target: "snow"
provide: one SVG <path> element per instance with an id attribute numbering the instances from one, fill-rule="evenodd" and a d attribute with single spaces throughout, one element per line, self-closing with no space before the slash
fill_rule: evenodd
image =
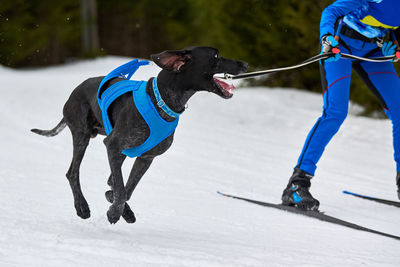
<path id="1" fill-rule="evenodd" d="M 56 137 L 47 138 L 30 133 L 30 128 L 50 129 L 59 122 L 63 105 L 73 89 L 87 77 L 103 75 L 130 59 L 119 57 L 107 57 L 99 59 L 84 61 L 48 68 L 17 71 L 0 66 L 1 113 L 0 194 L 5 201 L 0 207 L 0 266 L 282 266 L 400 266 L 399 241 L 334 225 L 324 222 L 219 196 L 217 191 L 278 203 L 306 136 L 321 112 L 321 95 L 302 92 L 293 89 L 239 88 L 231 100 L 224 100 L 215 95 L 203 92 L 196 95 L 189 101 L 189 107 L 181 119 L 172 148 L 165 154 L 157 158 L 138 186 L 130 203 L 137 217 L 137 223 L 129 225 L 122 219 L 115 225 L 109 225 L 105 214 L 109 206 L 104 196 L 109 170 L 105 149 L 101 137 L 91 140 L 81 167 L 81 181 L 84 194 L 91 208 L 91 219 L 83 220 L 76 216 L 71 191 L 65 177 L 71 158 L 72 146 L 69 130 L 65 130 Z M 355 117 L 356 106 L 325 152 L 313 181 L 312 192 L 321 202 L 321 210 L 345 220 L 388 233 L 400 235 L 398 224 L 400 214 L 397 208 L 370 202 L 342 194 L 342 189 L 389 199 L 396 200 L 395 179 L 390 121 Z M 156 75 L 159 69 L 153 65 L 144 67 L 135 77 L 143 79 Z M 129 173 L 133 160 L 126 160 L 123 170 L 126 177 Z"/>

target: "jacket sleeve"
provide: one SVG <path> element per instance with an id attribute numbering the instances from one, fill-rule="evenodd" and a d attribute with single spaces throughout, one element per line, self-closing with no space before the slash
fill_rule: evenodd
<path id="1" fill-rule="evenodd" d="M 374 2 L 374 0 L 337 0 L 332 4 L 327 7 L 323 12 L 321 17 L 320 28 L 320 39 L 325 35 L 329 34 L 334 35 L 335 34 L 334 30 L 335 24 L 338 18 L 342 17 L 359 8 L 366 4 L 368 2 Z"/>

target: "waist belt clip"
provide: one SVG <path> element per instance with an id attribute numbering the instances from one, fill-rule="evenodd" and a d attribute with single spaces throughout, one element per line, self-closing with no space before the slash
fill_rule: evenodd
<path id="1" fill-rule="evenodd" d="M 379 48 L 382 48 L 384 43 L 384 42 L 383 38 L 375 38 L 377 39 L 376 43 Z"/>

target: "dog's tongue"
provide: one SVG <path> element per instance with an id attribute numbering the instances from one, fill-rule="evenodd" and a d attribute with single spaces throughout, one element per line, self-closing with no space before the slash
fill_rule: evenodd
<path id="1" fill-rule="evenodd" d="M 215 78 L 214 79 L 225 91 L 230 92 L 236 89 L 234 85 L 230 84 L 227 83 L 219 79 Z"/>

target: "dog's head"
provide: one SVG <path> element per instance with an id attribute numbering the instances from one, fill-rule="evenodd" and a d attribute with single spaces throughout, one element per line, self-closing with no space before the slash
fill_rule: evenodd
<path id="1" fill-rule="evenodd" d="M 228 59 L 221 57 L 217 49 L 209 47 L 190 47 L 182 50 L 166 51 L 151 56 L 152 60 L 167 73 L 175 76 L 180 80 L 185 81 L 185 87 L 195 91 L 207 91 L 212 92 L 224 98 L 228 98 L 232 97 L 232 91 L 235 87 L 214 77 L 215 74 L 222 74 L 226 73 L 236 75 L 245 72 L 249 65 L 245 62 Z"/>

